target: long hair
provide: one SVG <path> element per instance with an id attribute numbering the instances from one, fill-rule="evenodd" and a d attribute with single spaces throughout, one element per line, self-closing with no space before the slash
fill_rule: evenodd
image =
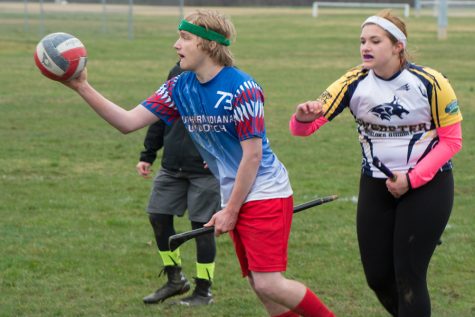
<path id="1" fill-rule="evenodd" d="M 236 34 L 235 27 L 229 18 L 215 11 L 205 10 L 197 10 L 196 12 L 192 13 L 185 18 L 187 21 L 205 28 L 214 31 L 223 35 L 232 42 L 235 40 Z M 214 61 L 220 65 L 225 66 L 234 66 L 234 57 L 228 46 L 217 43 L 217 45 L 212 44 L 212 42 L 206 39 L 200 38 L 200 45 L 203 51 L 207 52 Z"/>

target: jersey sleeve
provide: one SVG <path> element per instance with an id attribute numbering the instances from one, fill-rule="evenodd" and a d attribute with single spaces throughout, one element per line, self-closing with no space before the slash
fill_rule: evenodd
<path id="1" fill-rule="evenodd" d="M 140 104 L 157 116 L 162 120 L 168 125 L 174 122 L 180 116 L 177 108 L 172 98 L 173 94 L 173 90 L 176 85 L 177 81 L 179 77 L 175 77 L 165 82 L 157 91 L 156 91 L 149 97 Z"/>
<path id="2" fill-rule="evenodd" d="M 325 117 L 321 117 L 311 122 L 301 122 L 297 120 L 296 115 L 297 114 L 293 114 L 289 122 L 289 129 L 292 135 L 297 136 L 308 136 L 312 134 L 321 128 L 324 124 L 328 123 L 328 121 Z"/>
<path id="3" fill-rule="evenodd" d="M 236 92 L 233 104 L 233 114 L 236 126 L 238 136 L 240 141 L 256 137 L 261 138 L 265 135 L 264 118 L 264 95 L 260 86 L 252 80 L 250 80 L 243 83 Z"/>
<path id="4" fill-rule="evenodd" d="M 439 137 L 439 142 L 415 167 L 415 168 L 408 173 L 412 189 L 413 188 L 417 188 L 429 182 L 446 162 L 450 160 L 455 154 L 461 150 L 462 146 L 462 133 L 461 122 L 452 125 L 439 128 L 437 128 L 437 132 Z"/>
<path id="5" fill-rule="evenodd" d="M 431 103 L 431 109 L 432 117 L 437 128 L 448 126 L 462 121 L 462 116 L 459 107 L 457 98 L 454 91 L 447 78 L 438 72 L 431 69 L 425 68 L 427 72 L 432 78 L 432 83 L 433 87 L 431 96 L 429 96 Z"/>
<path id="6" fill-rule="evenodd" d="M 323 102 L 324 117 L 330 121 L 345 109 L 345 107 L 348 107 L 351 96 L 358 81 L 366 76 L 367 71 L 360 67 L 355 67 L 342 76 L 328 87 L 317 99 Z"/>

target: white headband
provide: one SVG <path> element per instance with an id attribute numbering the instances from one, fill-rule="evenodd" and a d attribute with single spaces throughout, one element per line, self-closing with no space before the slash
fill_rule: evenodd
<path id="1" fill-rule="evenodd" d="M 377 16 L 371 16 L 365 20 L 361 26 L 363 28 L 366 24 L 371 23 L 375 24 L 379 26 L 388 32 L 395 37 L 398 41 L 402 43 L 404 48 L 406 48 L 407 40 L 405 34 L 394 24 L 390 21 L 384 18 Z"/>

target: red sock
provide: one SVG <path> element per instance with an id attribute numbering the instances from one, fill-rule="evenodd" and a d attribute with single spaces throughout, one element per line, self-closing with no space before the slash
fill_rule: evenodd
<path id="1" fill-rule="evenodd" d="M 336 317 L 319 299 L 311 290 L 307 288 L 307 291 L 304 297 L 297 307 L 294 308 L 293 311 L 298 314 L 305 317 Z"/>
<path id="2" fill-rule="evenodd" d="M 288 311 L 284 313 L 279 315 L 273 316 L 274 317 L 299 317 L 299 315 L 292 311 Z"/>

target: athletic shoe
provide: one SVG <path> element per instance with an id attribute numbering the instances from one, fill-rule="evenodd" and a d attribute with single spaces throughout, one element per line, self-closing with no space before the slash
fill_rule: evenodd
<path id="1" fill-rule="evenodd" d="M 177 303 L 185 306 L 195 306 L 208 305 L 214 303 L 213 297 L 211 291 L 211 285 L 212 285 L 211 281 L 204 279 L 194 278 L 196 286 L 191 296 L 184 298 Z"/>
<path id="2" fill-rule="evenodd" d="M 165 266 L 159 274 L 159 277 L 164 274 L 166 274 L 168 279 L 167 283 L 160 288 L 142 299 L 145 304 L 154 304 L 162 302 L 167 299 L 174 296 L 183 294 L 190 290 L 190 284 L 186 278 L 183 274 L 180 266 Z"/>

